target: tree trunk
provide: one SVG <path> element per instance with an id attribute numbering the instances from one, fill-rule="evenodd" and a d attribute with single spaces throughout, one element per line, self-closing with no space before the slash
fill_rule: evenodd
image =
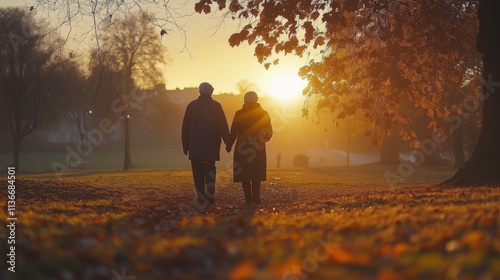
<path id="1" fill-rule="evenodd" d="M 389 137 L 385 139 L 384 140 L 381 146 L 381 156 L 380 163 L 383 164 L 387 164 L 392 165 L 399 164 L 400 151 L 399 150 L 399 144 L 400 142 L 399 135 L 393 131 Z"/>
<path id="2" fill-rule="evenodd" d="M 496 0 L 481 0 L 479 7 L 479 18 L 480 26 L 477 44 L 477 49 L 483 54 L 483 93 L 484 101 L 482 126 L 478 141 L 473 154 L 469 160 L 461 166 L 454 176 L 442 184 L 461 185 L 484 184 L 500 184 L 500 178 L 500 83 L 500 16 L 500 2 Z"/>
<path id="3" fill-rule="evenodd" d="M 127 108 L 125 118 L 125 146 L 124 165 L 123 169 L 126 171 L 130 169 L 132 166 L 130 151 L 130 121 L 131 117 L 130 110 L 130 95 L 133 89 L 132 69 L 133 65 L 134 57 L 134 53 L 132 53 L 126 69 L 125 75 L 126 81 L 125 80 L 126 98 L 126 104 Z"/>
<path id="4" fill-rule="evenodd" d="M 463 140 L 464 135 L 463 134 L 463 125 L 460 125 L 455 131 L 454 129 L 453 138 L 453 148 L 455 160 L 454 161 L 454 167 L 458 168 L 459 167 L 465 162 L 465 158 Z"/>
<path id="5" fill-rule="evenodd" d="M 22 138 L 18 137 L 13 137 L 13 165 L 18 173 L 19 171 L 20 173 L 20 152 L 21 142 Z"/>

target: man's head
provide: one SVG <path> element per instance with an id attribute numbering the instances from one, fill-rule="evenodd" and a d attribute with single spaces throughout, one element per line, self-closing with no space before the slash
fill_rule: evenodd
<path id="1" fill-rule="evenodd" d="M 258 95 L 253 91 L 248 91 L 244 96 L 244 103 L 248 104 L 249 103 L 257 103 L 258 99 Z"/>
<path id="2" fill-rule="evenodd" d="M 208 95 L 208 96 L 212 95 L 212 94 L 214 90 L 213 86 L 207 82 L 204 82 L 199 85 L 199 91 L 200 95 Z"/>

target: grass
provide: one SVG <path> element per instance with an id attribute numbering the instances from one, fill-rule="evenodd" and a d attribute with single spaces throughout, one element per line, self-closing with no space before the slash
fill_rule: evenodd
<path id="1" fill-rule="evenodd" d="M 183 154 L 179 150 L 165 149 L 152 149 L 146 150 L 132 151 L 132 157 L 134 168 L 185 168 L 189 167 L 189 163 Z M 67 164 L 66 158 L 69 152 L 65 152 L 63 148 L 61 152 L 50 152 L 21 153 L 20 158 L 21 169 L 26 173 L 54 172 L 53 162 L 66 166 Z M 123 151 L 96 151 L 85 157 L 81 157 L 85 163 L 76 166 L 77 161 L 73 156 L 69 158 L 76 170 L 88 170 L 93 172 L 97 169 L 115 169 L 120 170 L 123 166 L 123 161 L 124 155 Z M 12 162 L 12 154 L 0 153 L 0 169 L 6 169 Z M 68 146 L 75 149 L 75 145 Z"/>
<path id="2" fill-rule="evenodd" d="M 488 186 L 457 188 L 439 187 L 435 184 L 450 176 L 452 170 L 420 168 L 402 184 L 388 185 L 384 178 L 385 171 L 397 172 L 397 167 L 366 166 L 347 168 L 291 169 L 271 169 L 262 190 L 263 205 L 244 209 L 241 186 L 231 182 L 231 174 L 223 168 L 219 169 L 216 205 L 203 212 L 193 205 L 194 189 L 190 172 L 179 170 L 157 170 L 99 173 L 87 171 L 57 181 L 52 174 L 23 177 L 17 181 L 17 210 L 18 222 L 16 246 L 17 271 L 14 279 L 112 279 L 121 273 L 141 279 L 350 279 L 500 279 L 500 188 Z M 5 191 L 0 206 L 6 208 Z M 6 220 L 5 212 L 0 212 L 0 219 Z M 3 268 L 4 279 L 11 274 Z"/>

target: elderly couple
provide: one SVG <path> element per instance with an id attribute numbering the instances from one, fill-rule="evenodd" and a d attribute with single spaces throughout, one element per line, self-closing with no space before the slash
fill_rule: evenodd
<path id="1" fill-rule="evenodd" d="M 187 105 L 182 126 L 182 141 L 184 154 L 189 155 L 197 197 L 197 203 L 203 207 L 216 203 L 214 197 L 215 192 L 216 170 L 215 161 L 220 161 L 221 138 L 226 146 L 226 152 L 230 152 L 235 141 L 233 169 L 233 181 L 242 183 L 246 206 L 261 203 L 260 194 L 260 182 L 266 180 L 266 156 L 265 143 L 272 138 L 272 128 L 269 114 L 257 103 L 258 97 L 254 91 L 247 92 L 244 96 L 244 103 L 242 108 L 236 112 L 230 130 L 221 104 L 211 98 L 214 88 L 208 82 L 200 83 L 199 89 L 200 97 Z"/>

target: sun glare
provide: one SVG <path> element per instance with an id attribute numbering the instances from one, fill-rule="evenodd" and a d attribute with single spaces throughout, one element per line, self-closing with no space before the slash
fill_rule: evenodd
<path id="1" fill-rule="evenodd" d="M 307 82 L 301 79 L 297 74 L 289 73 L 279 75 L 270 82 L 270 86 L 268 90 L 268 94 L 275 98 L 283 101 L 287 101 L 296 98 L 301 95 L 302 91 L 306 86 Z"/>

